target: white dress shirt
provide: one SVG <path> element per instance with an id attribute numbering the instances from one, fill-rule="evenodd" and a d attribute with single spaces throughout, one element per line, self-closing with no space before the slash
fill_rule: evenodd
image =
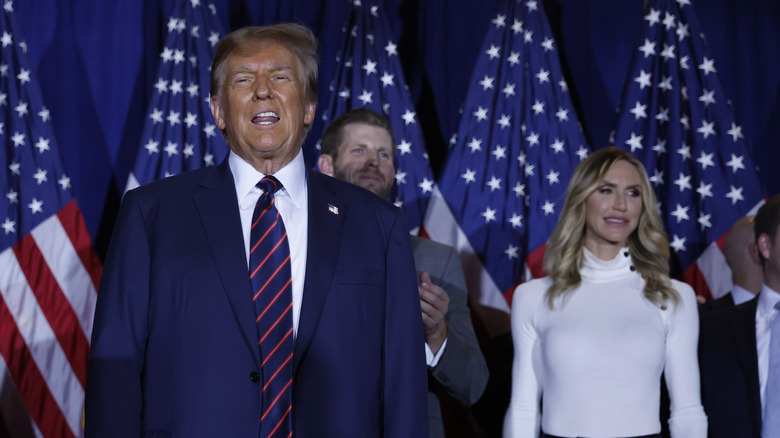
<path id="1" fill-rule="evenodd" d="M 275 194 L 275 205 L 283 220 L 287 234 L 291 257 L 293 335 L 297 337 L 305 276 L 307 252 L 308 208 L 308 194 L 306 180 L 306 170 L 302 150 L 290 163 L 272 175 L 282 183 L 283 188 Z M 259 172 L 252 166 L 232 151 L 229 152 L 228 163 L 234 178 L 245 247 L 247 269 L 249 269 L 249 255 L 251 222 L 255 205 L 262 192 L 256 185 L 265 175 Z"/>
<path id="2" fill-rule="evenodd" d="M 762 411 L 765 403 L 765 394 L 769 363 L 771 328 L 774 320 L 779 312 L 774 307 L 780 299 L 780 293 L 771 289 L 764 283 L 758 298 L 756 314 L 756 337 L 757 347 L 758 371 Z"/>

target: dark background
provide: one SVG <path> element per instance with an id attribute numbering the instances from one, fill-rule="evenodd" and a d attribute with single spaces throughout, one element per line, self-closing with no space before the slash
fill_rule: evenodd
<path id="1" fill-rule="evenodd" d="M 53 120 L 56 137 L 78 201 L 99 254 L 104 255 L 123 188 L 136 156 L 164 40 L 167 20 L 177 0 L 16 0 L 17 39 L 26 38 L 29 58 Z M 469 80 L 488 25 L 505 3 L 501 0 L 389 0 L 377 2 L 385 9 L 417 109 L 434 170 L 438 174 L 447 150 L 447 140 L 456 131 Z M 780 157 L 777 153 L 780 142 L 780 3 L 776 0 L 691 0 L 725 92 L 732 103 L 737 124 L 742 125 L 747 144 L 768 195 L 780 192 Z M 606 146 L 643 14 L 643 0 L 543 0 L 554 33 L 573 100 L 587 138 L 594 149 Z M 328 101 L 328 88 L 335 66 L 335 54 L 341 42 L 341 29 L 353 2 L 346 0 L 213 0 L 225 28 L 293 20 L 311 27 L 320 40 L 320 113 Z"/>

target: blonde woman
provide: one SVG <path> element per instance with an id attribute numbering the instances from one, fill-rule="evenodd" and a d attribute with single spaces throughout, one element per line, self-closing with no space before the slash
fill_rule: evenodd
<path id="1" fill-rule="evenodd" d="M 657 202 L 643 165 L 630 154 L 616 148 L 606 148 L 596 151 L 579 165 L 572 176 L 559 222 L 547 244 L 544 264 L 549 276 L 521 284 L 514 292 L 511 321 L 514 346 L 511 400 L 504 427 L 504 436 L 514 438 L 536 438 L 541 428 L 543 437 L 587 437 L 591 438 L 660 437 L 661 425 L 659 418 L 660 380 L 664 373 L 671 400 L 670 428 L 673 438 L 705 438 L 707 429 L 706 418 L 700 400 L 697 354 L 698 320 L 695 296 L 689 285 L 668 278 L 669 247 L 656 206 Z"/>

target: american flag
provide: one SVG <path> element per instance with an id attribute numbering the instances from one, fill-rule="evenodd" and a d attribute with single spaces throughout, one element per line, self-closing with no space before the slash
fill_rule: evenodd
<path id="1" fill-rule="evenodd" d="M 654 0 L 648 4 L 622 97 L 614 135 L 614 144 L 630 151 L 645 164 L 659 200 L 665 229 L 669 236 L 670 244 L 684 279 L 694 287 L 698 295 L 718 297 L 730 291 L 732 285 L 730 271 L 721 250 L 725 235 L 736 220 L 754 211 L 763 199 L 763 191 L 757 173 L 747 152 L 741 127 L 736 123 L 719 81 L 714 59 L 707 55 L 704 39 L 689 0 Z"/>
<path id="2" fill-rule="evenodd" d="M 574 169 L 589 153 L 561 71 L 559 55 L 541 2 L 509 0 L 504 10 L 492 20 L 473 74 L 457 135 L 452 138 L 452 148 L 426 214 L 424 228 L 431 238 L 454 246 L 461 252 L 470 292 L 480 291 L 479 302 L 484 305 L 508 311 L 512 290 L 527 275 L 540 276 L 543 246 L 556 224 L 570 176 Z"/>
<path id="3" fill-rule="evenodd" d="M 82 419 L 88 355 L 97 287 L 102 270 L 80 211 L 71 193 L 71 182 L 64 170 L 54 137 L 49 110 L 44 106 L 39 88 L 26 57 L 26 45 L 15 23 L 13 2 L 5 0 L 0 20 L 0 136 L 6 172 L 1 180 L 0 215 L 2 229 L 0 236 L 0 378 L 0 435 L 51 437 L 67 437 L 82 436 Z"/>
<path id="4" fill-rule="evenodd" d="M 165 46 L 160 55 L 161 60 L 146 123 L 134 167 L 129 177 L 126 191 L 160 178 L 177 174 L 185 171 L 218 164 L 227 153 L 228 148 L 213 120 L 209 107 L 210 65 L 214 55 L 216 44 L 224 33 L 214 5 L 203 3 L 199 0 L 179 0 L 173 14 L 168 20 Z"/>
<path id="5" fill-rule="evenodd" d="M 330 89 L 330 96 L 327 110 L 323 115 L 324 125 L 349 109 L 366 107 L 386 116 L 392 125 L 397 146 L 397 153 L 395 158 L 396 170 L 393 199 L 397 205 L 402 206 L 408 225 L 413 233 L 419 228 L 429 199 L 434 187 L 434 180 L 414 106 L 403 76 L 397 50 L 397 44 L 390 39 L 388 23 L 381 8 L 368 2 L 355 1 L 350 15 L 343 28 L 343 42 L 336 60 L 337 66 Z"/>

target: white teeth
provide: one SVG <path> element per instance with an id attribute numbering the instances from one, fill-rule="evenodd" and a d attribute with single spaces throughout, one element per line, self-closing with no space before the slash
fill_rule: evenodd
<path id="1" fill-rule="evenodd" d="M 607 222 L 624 223 L 625 221 L 626 220 L 614 218 L 607 218 L 606 220 Z"/>
<path id="2" fill-rule="evenodd" d="M 274 117 L 279 118 L 278 115 L 274 112 L 270 111 L 266 111 L 258 114 L 254 117 Z"/>

